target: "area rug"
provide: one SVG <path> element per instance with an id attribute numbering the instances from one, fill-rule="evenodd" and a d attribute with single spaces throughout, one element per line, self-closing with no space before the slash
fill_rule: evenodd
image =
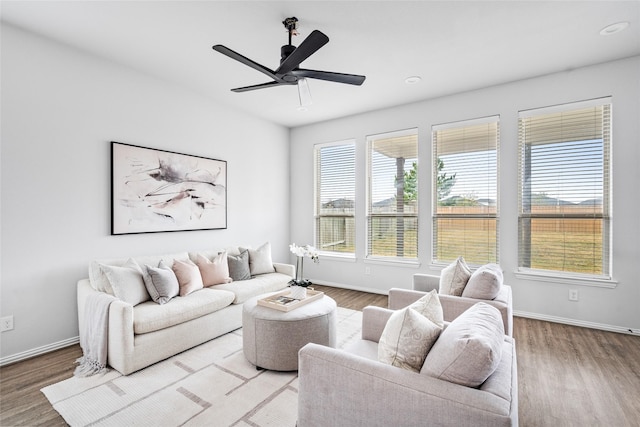
<path id="1" fill-rule="evenodd" d="M 297 396 L 298 384 L 296 372 L 259 371 L 245 359 L 242 349 L 242 330 L 239 329 L 127 376 L 123 376 L 113 369 L 104 375 L 85 378 L 71 378 L 44 388 L 41 390 L 55 409 L 70 426 L 250 426 L 254 427 L 273 426 L 295 426 L 297 415 Z M 338 349 L 360 336 L 362 312 L 338 307 Z"/>

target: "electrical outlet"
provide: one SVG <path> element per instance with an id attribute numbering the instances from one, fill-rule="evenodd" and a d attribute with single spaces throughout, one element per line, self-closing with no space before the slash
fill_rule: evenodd
<path id="1" fill-rule="evenodd" d="M 569 300 L 572 301 L 578 301 L 578 290 L 576 289 L 570 289 L 569 292 Z"/>
<path id="2" fill-rule="evenodd" d="M 0 332 L 3 332 L 13 330 L 14 326 L 14 322 L 13 315 L 9 316 L 3 317 L 0 320 Z"/>

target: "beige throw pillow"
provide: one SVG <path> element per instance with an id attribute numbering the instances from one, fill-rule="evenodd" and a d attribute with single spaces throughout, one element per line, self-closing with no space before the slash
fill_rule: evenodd
<path id="1" fill-rule="evenodd" d="M 410 307 L 430 320 L 441 328 L 444 326 L 443 311 L 438 295 L 435 289 L 434 289 L 409 306 Z"/>
<path id="2" fill-rule="evenodd" d="M 142 302 L 146 301 L 150 298 L 145 286 L 143 279 L 142 272 L 136 261 L 131 258 L 121 267 L 101 264 L 99 265 L 107 278 L 115 296 L 119 299 L 134 306 Z"/>
<path id="3" fill-rule="evenodd" d="M 442 328 L 409 306 L 404 309 L 396 311 L 389 318 L 379 341 L 378 350 L 378 360 L 383 363 L 415 372 L 419 372 L 429 351 L 440 334 Z"/>
<path id="4" fill-rule="evenodd" d="M 207 258 L 199 254 L 196 257 L 195 262 L 199 270 L 202 277 L 203 286 L 206 287 L 219 284 L 230 283 L 232 280 L 229 274 L 228 257 L 227 252 L 223 252 L 213 257 L 211 261 Z"/>
<path id="5" fill-rule="evenodd" d="M 471 276 L 471 272 L 463 257 L 458 257 L 454 262 L 442 270 L 439 283 L 439 293 L 445 295 L 461 296 L 468 281 Z"/>
<path id="6" fill-rule="evenodd" d="M 470 277 L 463 291 L 462 296 L 465 297 L 478 299 L 491 300 L 495 299 L 499 292 L 503 283 L 503 274 L 499 265 L 495 264 L 487 264 L 477 269 Z"/>
<path id="7" fill-rule="evenodd" d="M 480 302 L 474 305 L 452 321 L 442 333 L 426 357 L 421 373 L 454 383 L 470 387 L 478 387 L 493 373 L 499 364 L 502 356 L 502 347 L 504 339 L 504 329 L 502 319 L 499 310 L 488 304 Z"/>
<path id="8" fill-rule="evenodd" d="M 172 268 L 178 280 L 180 291 L 179 295 L 182 297 L 187 295 L 195 291 L 203 288 L 203 281 L 199 269 L 192 261 L 188 260 L 180 261 L 182 260 L 175 260 L 173 264 Z"/>
<path id="9" fill-rule="evenodd" d="M 272 260 L 270 242 L 266 242 L 257 249 L 246 248 L 240 247 L 239 249 L 241 253 L 247 249 L 249 253 L 249 264 L 251 276 L 262 274 L 275 272 Z"/>

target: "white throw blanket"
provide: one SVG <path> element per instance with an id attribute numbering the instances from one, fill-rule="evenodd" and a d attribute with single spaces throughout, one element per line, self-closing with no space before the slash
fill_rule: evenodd
<path id="1" fill-rule="evenodd" d="M 109 308 L 112 301 L 116 300 L 116 298 L 100 291 L 89 296 L 86 301 L 84 317 L 84 326 L 80 331 L 80 344 L 84 355 L 75 361 L 80 365 L 75 370 L 74 375 L 78 377 L 85 377 L 97 374 L 103 374 L 107 372 L 108 327 L 109 321 Z"/>

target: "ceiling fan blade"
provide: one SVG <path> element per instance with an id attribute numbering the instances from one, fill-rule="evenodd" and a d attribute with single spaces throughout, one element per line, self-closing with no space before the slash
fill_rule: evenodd
<path id="1" fill-rule="evenodd" d="M 310 91 L 308 83 L 306 78 L 298 79 L 298 87 L 300 104 L 303 108 L 312 104 L 312 100 Z"/>
<path id="2" fill-rule="evenodd" d="M 362 85 L 366 78 L 366 76 L 323 71 L 303 69 L 297 69 L 292 71 L 292 75 L 293 74 L 298 77 L 304 77 L 335 82 L 354 85 Z"/>
<path id="3" fill-rule="evenodd" d="M 276 75 L 274 71 L 244 56 L 222 45 L 214 45 L 212 48 L 216 51 L 221 53 L 252 68 L 259 71 L 275 80 L 279 80 Z"/>
<path id="4" fill-rule="evenodd" d="M 325 34 L 315 29 L 285 60 L 284 60 L 275 72 L 278 75 L 283 75 L 290 72 L 299 66 L 299 64 L 310 56 L 327 43 L 328 43 L 329 39 Z"/>
<path id="5" fill-rule="evenodd" d="M 231 89 L 231 91 L 236 92 L 236 93 L 249 91 L 259 89 L 278 86 L 283 85 L 288 85 L 291 83 L 285 83 L 278 81 L 272 81 L 274 82 L 269 82 L 261 84 L 254 85 L 243 87 Z"/>

